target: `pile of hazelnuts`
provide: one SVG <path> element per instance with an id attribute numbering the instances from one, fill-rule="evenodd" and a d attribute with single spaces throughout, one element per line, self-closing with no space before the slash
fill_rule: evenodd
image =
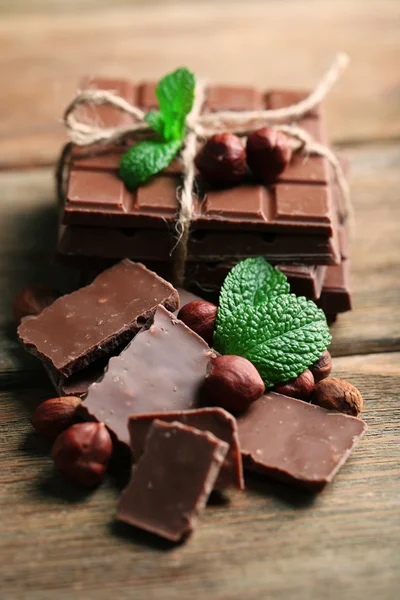
<path id="1" fill-rule="evenodd" d="M 255 179 L 267 185 L 274 181 L 290 162 L 292 155 L 292 151 L 289 139 L 285 134 L 270 127 L 263 127 L 249 134 L 245 147 L 239 137 L 231 133 L 224 133 L 216 134 L 209 138 L 196 156 L 195 164 L 201 175 L 212 185 L 216 187 L 234 186 L 240 184 L 250 171 Z"/>

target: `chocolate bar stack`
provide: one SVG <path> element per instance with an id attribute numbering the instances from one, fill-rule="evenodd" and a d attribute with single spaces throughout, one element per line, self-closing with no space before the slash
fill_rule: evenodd
<path id="1" fill-rule="evenodd" d="M 260 185 L 249 176 L 241 185 L 224 189 L 213 189 L 198 175 L 193 197 L 194 213 L 190 229 L 184 287 L 198 292 L 217 293 L 231 267 L 241 259 L 253 256 L 263 256 L 287 275 L 293 292 L 316 301 L 332 321 L 340 313 L 351 309 L 351 300 L 348 278 L 347 234 L 341 195 L 330 165 L 324 157 L 294 154 L 291 162 L 271 186 Z M 58 256 L 64 263 L 90 269 L 101 269 L 125 257 L 142 262 L 167 279 L 171 279 L 176 241 L 176 222 L 178 210 L 177 191 L 181 184 L 182 164 L 177 157 L 168 168 L 134 191 L 128 190 L 118 174 L 120 158 L 129 146 L 96 146 L 89 149 L 73 147 L 65 195 L 61 210 Z M 288 90 L 263 92 L 251 87 L 209 86 L 202 112 L 229 110 L 239 111 L 283 108 L 304 98 L 308 94 Z M 135 84 L 126 81 L 103 79 L 86 79 L 81 87 L 112 90 L 131 103 L 146 111 L 158 108 L 154 83 Z M 129 125 L 134 118 L 109 105 L 81 105 L 76 116 L 81 121 L 106 127 Z M 296 123 L 313 136 L 316 141 L 327 144 L 322 113 L 318 106 Z"/>

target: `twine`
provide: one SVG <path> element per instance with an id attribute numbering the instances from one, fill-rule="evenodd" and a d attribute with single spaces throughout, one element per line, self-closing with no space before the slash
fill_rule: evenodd
<path id="1" fill-rule="evenodd" d="M 344 201 L 345 215 L 351 225 L 353 218 L 353 212 L 347 181 L 339 161 L 335 154 L 329 147 L 314 140 L 309 133 L 297 125 L 281 123 L 293 120 L 298 120 L 322 102 L 349 62 L 348 55 L 341 53 L 336 56 L 334 61 L 311 93 L 300 102 L 280 109 L 247 111 L 223 111 L 200 115 L 205 93 L 205 86 L 202 81 L 196 84 L 193 108 L 186 121 L 186 133 L 181 154 L 183 166 L 183 185 L 178 191 L 179 211 L 176 225 L 177 241 L 174 250 L 174 279 L 177 285 L 183 285 L 190 225 L 193 215 L 193 196 L 194 192 L 196 143 L 198 139 L 203 139 L 221 131 L 227 131 L 243 136 L 262 126 L 271 125 L 276 129 L 283 132 L 289 137 L 293 151 L 326 158 L 332 167 Z M 71 143 L 87 147 L 96 144 L 120 144 L 129 139 L 139 139 L 154 135 L 154 131 L 148 125 L 144 118 L 146 113 L 114 93 L 106 90 L 91 89 L 78 92 L 76 96 L 66 108 L 62 119 L 69 135 L 70 142 L 61 155 L 57 170 L 58 193 L 62 194 L 65 169 L 71 150 Z M 86 124 L 76 120 L 74 113 L 79 106 L 88 103 L 96 105 L 108 104 L 135 118 L 135 122 L 129 125 L 109 128 Z"/>

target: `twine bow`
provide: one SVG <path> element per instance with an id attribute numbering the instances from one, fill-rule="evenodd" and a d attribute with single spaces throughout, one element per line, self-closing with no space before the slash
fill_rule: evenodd
<path id="1" fill-rule="evenodd" d="M 183 183 L 178 191 L 179 211 L 176 225 L 177 241 L 174 250 L 174 279 L 179 286 L 183 284 L 185 263 L 187 258 L 187 245 L 193 213 L 193 192 L 195 176 L 196 141 L 226 130 L 242 137 L 262 126 L 269 125 L 286 134 L 289 138 L 293 151 L 308 155 L 314 155 L 325 157 L 332 167 L 344 201 L 345 215 L 351 225 L 353 213 L 347 182 L 340 163 L 334 152 L 327 146 L 316 141 L 307 131 L 295 124 L 282 124 L 282 121 L 298 120 L 318 105 L 326 96 L 349 62 L 348 56 L 342 52 L 336 56 L 333 62 L 311 93 L 302 101 L 284 108 L 271 110 L 239 111 L 222 111 L 200 115 L 206 90 L 204 82 L 197 82 L 193 107 L 186 121 L 186 133 L 181 154 L 183 166 Z M 68 132 L 70 143 L 62 153 L 57 170 L 58 190 L 62 196 L 64 167 L 72 144 L 87 147 L 96 144 L 119 144 L 129 139 L 142 139 L 155 134 L 144 119 L 146 113 L 114 93 L 106 90 L 87 89 L 79 92 L 66 108 L 63 117 L 63 122 Z M 108 104 L 133 117 L 135 122 L 126 126 L 106 128 L 91 124 L 86 124 L 77 120 L 74 113 L 79 105 L 88 103 L 96 105 Z"/>

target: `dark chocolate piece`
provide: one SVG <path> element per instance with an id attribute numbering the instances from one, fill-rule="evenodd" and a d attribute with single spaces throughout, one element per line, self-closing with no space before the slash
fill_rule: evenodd
<path id="1" fill-rule="evenodd" d="M 297 235 L 254 232 L 214 231 L 199 231 L 192 231 L 188 244 L 188 258 L 189 262 L 205 261 L 209 262 L 237 260 L 253 256 L 263 256 L 273 264 L 301 263 L 310 265 L 321 264 L 339 264 L 340 258 L 338 231 L 331 238 L 315 235 Z M 94 227 L 66 226 L 61 229 L 58 247 L 58 259 L 65 264 L 80 265 L 84 259 L 119 259 L 126 256 L 147 262 L 152 261 L 172 261 L 174 247 L 176 243 L 175 234 L 171 232 L 141 229 L 118 229 Z"/>
<path id="2" fill-rule="evenodd" d="M 227 443 L 220 440 L 210 433 L 198 430 L 176 422 L 170 424 L 155 420 L 152 425 L 148 434 L 143 455 L 136 466 L 134 466 L 131 480 L 120 499 L 117 516 L 120 520 L 175 542 L 187 536 L 195 529 L 200 511 L 205 506 L 229 447 Z"/>
<path id="3" fill-rule="evenodd" d="M 84 416 L 104 422 L 120 441 L 129 444 L 128 425 L 128 417 L 134 414 L 180 410 L 185 410 L 196 406 L 197 396 L 205 376 L 208 362 L 215 354 L 202 339 L 163 307 L 159 306 L 156 311 L 152 325 L 138 334 L 120 355 L 110 359 L 108 367 L 102 380 L 91 385 L 82 408 Z"/>
<path id="4" fill-rule="evenodd" d="M 26 349 L 43 360 L 63 375 L 68 376 L 81 369 L 100 357 L 112 353 L 113 349 L 132 338 L 143 325 L 154 313 L 158 304 L 164 304 L 169 310 L 175 310 L 178 306 L 178 296 L 176 290 L 167 282 L 143 266 L 126 259 L 100 274 L 93 283 L 72 293 L 58 299 L 35 318 L 22 322 L 18 329 L 18 334 Z"/>
<path id="5" fill-rule="evenodd" d="M 151 426 L 155 419 L 159 419 L 165 422 L 178 422 L 202 431 L 208 431 L 229 445 L 229 450 L 214 487 L 220 489 L 231 487 L 244 488 L 241 457 L 237 431 L 237 426 L 235 418 L 222 408 L 214 407 L 183 411 L 163 412 L 135 415 L 130 417 L 128 426 L 130 435 L 132 456 L 135 463 L 139 460 L 143 453 L 146 437 Z"/>
<path id="6" fill-rule="evenodd" d="M 344 260 L 338 265 L 327 267 L 326 274 L 320 298 L 317 302 L 318 306 L 323 309 L 326 314 L 335 314 L 346 312 L 352 309 L 352 304 L 349 278 L 350 264 L 348 260 Z"/>
<path id="7" fill-rule="evenodd" d="M 241 450 L 245 468 L 264 473 L 274 478 L 315 491 L 319 491 L 332 480 L 366 430 L 366 424 L 360 419 L 324 409 L 299 400 L 270 392 L 252 404 L 247 412 L 239 416 L 237 420 Z"/>

